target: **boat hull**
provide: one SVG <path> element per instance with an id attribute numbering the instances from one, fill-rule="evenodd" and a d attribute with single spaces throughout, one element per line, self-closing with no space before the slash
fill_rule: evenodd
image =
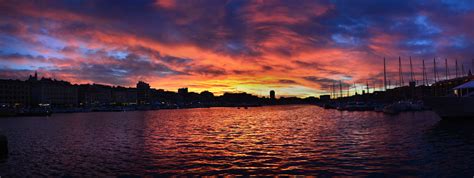
<path id="1" fill-rule="evenodd" d="M 432 97 L 424 99 L 426 100 L 423 101 L 434 110 L 441 118 L 446 119 L 474 119 L 474 98 L 470 97 Z"/>

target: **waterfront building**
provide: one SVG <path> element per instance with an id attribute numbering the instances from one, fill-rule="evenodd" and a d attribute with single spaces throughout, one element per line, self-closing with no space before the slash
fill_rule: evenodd
<path id="1" fill-rule="evenodd" d="M 227 92 L 222 95 L 223 96 L 218 97 L 219 102 L 222 104 L 227 105 L 231 104 L 246 105 L 255 105 L 259 104 L 261 100 L 259 99 L 262 99 L 257 96 L 253 95 L 244 92 L 242 93 L 227 93 Z"/>
<path id="2" fill-rule="evenodd" d="M 179 88 L 178 90 L 178 94 L 183 95 L 187 94 L 188 92 L 188 88 Z"/>
<path id="3" fill-rule="evenodd" d="M 64 107 L 76 106 L 78 103 L 78 90 L 77 86 L 65 81 L 62 81 L 49 78 L 41 78 L 40 80 L 35 72 L 35 77 L 31 76 L 27 81 L 31 88 L 31 103 L 33 106 L 44 105 L 42 104 L 48 105 Z"/>
<path id="4" fill-rule="evenodd" d="M 452 88 L 453 88 L 467 82 L 474 80 L 474 76 L 472 75 L 467 75 L 469 76 L 460 77 L 452 79 L 447 80 L 439 81 L 435 83 L 431 86 L 435 96 L 445 96 L 451 94 L 452 94 Z"/>
<path id="5" fill-rule="evenodd" d="M 82 84 L 84 85 L 79 85 L 79 97 L 80 105 L 87 106 L 110 105 L 113 101 L 112 94 L 112 88 L 111 86 L 96 84 Z"/>
<path id="6" fill-rule="evenodd" d="M 149 84 L 142 81 L 139 81 L 136 86 L 137 94 L 137 98 L 138 104 L 147 104 L 151 103 L 151 92 L 152 92 Z"/>
<path id="7" fill-rule="evenodd" d="M 162 89 L 157 89 L 159 90 L 154 89 L 152 93 L 152 98 L 154 102 L 172 104 L 176 104 L 176 103 L 181 97 L 175 92 L 170 91 L 166 91 Z"/>
<path id="8" fill-rule="evenodd" d="M 0 104 L 3 105 L 11 107 L 25 107 L 29 106 L 30 102 L 30 87 L 26 82 L 18 80 L 4 80 L 0 79 Z"/>
<path id="9" fill-rule="evenodd" d="M 128 88 L 117 86 L 119 87 L 114 87 L 112 90 L 112 100 L 115 104 L 119 104 L 128 105 L 137 104 L 137 90 L 134 88 Z"/>

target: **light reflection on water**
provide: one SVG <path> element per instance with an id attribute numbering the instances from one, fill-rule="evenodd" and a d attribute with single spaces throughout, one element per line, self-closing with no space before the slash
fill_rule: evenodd
<path id="1" fill-rule="evenodd" d="M 438 117 L 431 112 L 406 113 L 396 116 L 389 116 L 372 112 L 342 112 L 334 110 L 325 110 L 315 106 L 275 106 L 244 109 L 228 108 L 215 108 L 153 111 L 145 112 L 56 114 L 49 118 L 18 118 L 0 119 L 0 128 L 9 137 L 11 153 L 8 160 L 0 164 L 0 174 L 23 176 L 32 175 L 60 176 L 69 175 L 75 176 L 138 175 L 284 175 L 370 175 L 391 176 L 395 175 L 416 176 L 474 176 L 474 168 L 473 121 L 465 123 L 440 121 Z"/>

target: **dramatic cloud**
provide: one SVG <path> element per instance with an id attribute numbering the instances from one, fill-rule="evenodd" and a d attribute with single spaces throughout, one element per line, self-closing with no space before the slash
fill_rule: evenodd
<path id="1" fill-rule="evenodd" d="M 402 57 L 405 79 L 409 78 L 409 57 L 411 56 L 417 80 L 421 78 L 421 63 L 425 60 L 430 79 L 434 57 L 440 65 L 446 57 L 453 72 L 455 60 L 468 71 L 473 69 L 474 48 L 474 32 L 471 27 L 474 20 L 474 3 L 470 0 L 429 0 L 395 1 L 364 0 L 358 1 L 332 0 L 313 1 L 303 0 L 290 1 L 274 0 L 267 1 L 223 0 L 182 0 L 78 1 L 20 1 L 0 0 L 0 78 L 24 79 L 36 70 L 42 75 L 76 83 L 101 83 L 115 85 L 133 86 L 139 79 L 148 82 L 154 87 L 175 90 L 180 87 L 189 87 L 193 91 L 209 90 L 213 92 L 242 91 L 265 95 L 273 89 L 280 95 L 312 96 L 331 92 L 332 84 L 341 82 L 347 88 L 363 87 L 368 83 L 373 87 L 381 88 L 384 56 L 387 60 L 389 79 L 395 84 L 398 79 L 398 57 Z"/>

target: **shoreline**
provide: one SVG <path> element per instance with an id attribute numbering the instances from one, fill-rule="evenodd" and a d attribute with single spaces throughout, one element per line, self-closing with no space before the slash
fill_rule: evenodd
<path id="1" fill-rule="evenodd" d="M 115 108 L 77 108 L 57 109 L 53 109 L 46 111 L 38 113 L 26 113 L 28 114 L 20 113 L 1 113 L 0 118 L 6 118 L 27 117 L 50 116 L 54 114 L 82 113 L 106 112 L 122 112 L 143 111 L 147 111 L 170 110 L 192 109 L 199 108 L 226 108 L 247 109 L 253 107 L 277 106 L 303 105 L 308 105 L 317 106 L 321 107 L 317 104 L 303 103 L 292 103 L 290 104 L 285 104 L 263 105 L 226 105 L 204 106 L 197 106 L 179 107 L 145 108 L 121 108 L 123 109 Z"/>

